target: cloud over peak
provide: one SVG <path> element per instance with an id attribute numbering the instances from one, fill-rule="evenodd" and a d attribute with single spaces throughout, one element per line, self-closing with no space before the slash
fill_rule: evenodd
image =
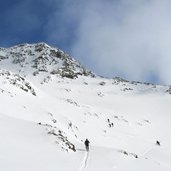
<path id="1" fill-rule="evenodd" d="M 14 0 L 11 2 L 0 2 L 0 20 L 1 18 L 0 32 L 1 42 L 2 46 L 9 46 L 24 42 L 32 43 L 33 42 L 45 41 L 51 45 L 59 47 L 75 56 L 84 65 L 98 74 L 109 77 L 120 76 L 130 80 L 134 80 L 154 82 L 166 84 L 171 84 L 171 79 L 169 76 L 171 73 L 170 65 L 171 61 L 171 9 L 171 0 L 85 0 L 48 0 Z"/>
<path id="2" fill-rule="evenodd" d="M 111 76 L 119 75 L 132 80 L 153 81 L 165 83 L 171 83 L 171 79 L 168 76 L 171 72 L 169 64 L 171 63 L 171 23 L 171 14 L 170 10 L 171 2 L 168 0 L 163 1 L 155 0 L 148 1 L 142 0 L 130 1 L 122 0 L 116 3 L 115 1 L 93 1 L 93 3 L 89 2 L 81 15 L 82 15 L 77 34 L 77 38 L 72 48 L 72 52 L 82 60 L 84 57 L 84 63 L 91 68 L 102 75 Z"/>

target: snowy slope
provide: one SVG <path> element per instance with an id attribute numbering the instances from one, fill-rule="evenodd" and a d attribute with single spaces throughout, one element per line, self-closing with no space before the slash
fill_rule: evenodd
<path id="1" fill-rule="evenodd" d="M 101 171 L 142 171 L 146 170 L 167 171 L 171 171 L 171 139 L 170 135 L 171 129 L 170 122 L 171 124 L 171 87 L 137 82 L 131 82 L 118 78 L 108 79 L 97 76 L 85 68 L 75 60 L 61 50 L 51 47 L 44 43 L 37 44 L 25 44 L 8 48 L 0 48 L 0 132 L 0 152 L 0 167 L 4 171 L 19 170 L 38 171 L 56 170 L 63 171 L 84 171 L 82 170 L 92 171 L 96 170 Z M 86 153 L 83 142 L 87 137 L 90 141 L 90 152 Z M 157 140 L 161 142 L 161 146 L 156 145 Z"/>

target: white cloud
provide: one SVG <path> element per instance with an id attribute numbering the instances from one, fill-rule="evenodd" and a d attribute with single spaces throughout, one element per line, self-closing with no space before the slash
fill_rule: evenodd
<path id="1" fill-rule="evenodd" d="M 171 0 L 92 0 L 83 1 L 85 0 L 63 0 L 62 3 L 61 9 L 56 10 L 51 17 L 47 26 L 48 38 L 49 42 L 57 42 L 66 45 L 67 41 L 72 39 L 70 49 L 73 55 L 83 64 L 97 73 L 101 75 L 112 77 L 117 76 L 121 76 L 130 80 L 158 82 L 165 84 L 171 84 L 171 77 L 168 77 L 171 73 L 170 65 L 171 61 L 171 13 L 170 9 L 171 5 Z"/>

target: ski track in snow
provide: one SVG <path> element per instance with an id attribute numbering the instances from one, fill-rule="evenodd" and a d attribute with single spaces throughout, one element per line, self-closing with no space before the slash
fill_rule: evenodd
<path id="1" fill-rule="evenodd" d="M 139 153 L 139 157 L 142 157 L 147 154 L 152 150 L 155 148 L 153 144 L 151 147 L 150 147 L 140 154 Z"/>
<path id="2" fill-rule="evenodd" d="M 82 162 L 82 164 L 79 170 L 80 171 L 85 171 L 87 166 L 88 159 L 89 155 L 89 152 L 86 152 L 84 158 Z"/>

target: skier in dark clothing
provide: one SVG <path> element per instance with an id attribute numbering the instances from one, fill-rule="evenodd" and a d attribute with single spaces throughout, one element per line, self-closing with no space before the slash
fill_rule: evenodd
<path id="1" fill-rule="evenodd" d="M 88 139 L 86 139 L 84 143 L 86 148 L 86 151 L 89 151 L 89 143 L 90 143 Z"/>
<path id="2" fill-rule="evenodd" d="M 160 146 L 160 141 L 157 140 L 156 143 L 156 145 Z"/>

